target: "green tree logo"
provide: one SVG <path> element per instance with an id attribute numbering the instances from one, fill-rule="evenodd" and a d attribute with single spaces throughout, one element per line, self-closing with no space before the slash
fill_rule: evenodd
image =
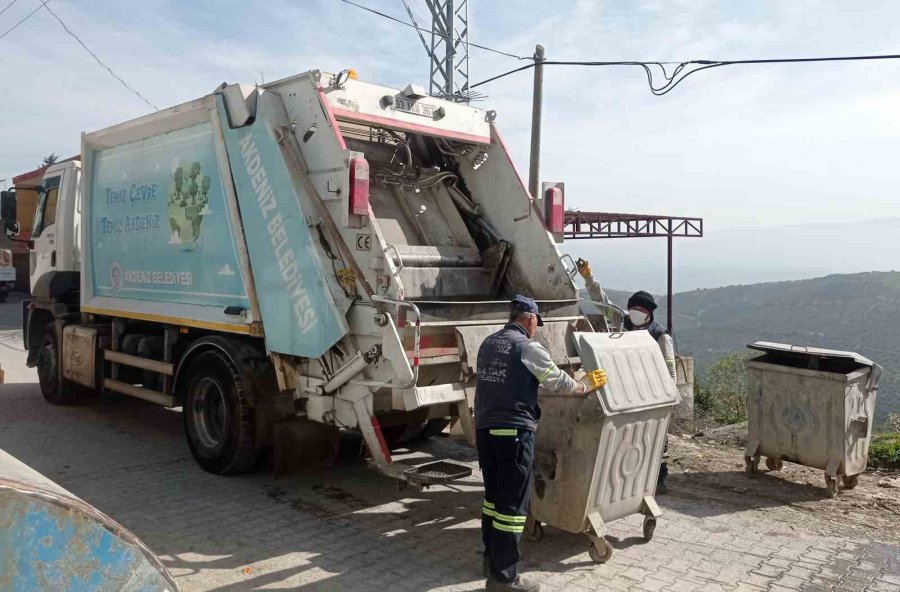
<path id="1" fill-rule="evenodd" d="M 196 242 L 200 236 L 202 219 L 211 212 L 208 205 L 211 180 L 208 175 L 202 175 L 202 169 L 199 161 L 193 161 L 186 172 L 184 166 L 179 165 L 174 172 L 174 182 L 168 194 L 168 201 L 169 221 L 172 232 L 169 244 L 188 244 Z"/>

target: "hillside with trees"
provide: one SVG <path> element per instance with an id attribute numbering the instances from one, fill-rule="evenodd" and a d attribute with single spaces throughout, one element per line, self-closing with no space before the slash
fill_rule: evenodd
<path id="1" fill-rule="evenodd" d="M 674 297 L 674 330 L 678 352 L 695 357 L 697 378 L 702 382 L 707 368 L 729 354 L 747 352 L 746 345 L 761 340 L 858 352 L 883 366 L 884 371 L 879 390 L 876 415 L 879 421 L 885 421 L 889 412 L 900 412 L 900 272 L 873 272 L 847 275 L 833 275 L 807 280 L 731 286 L 678 293 Z M 613 301 L 624 307 L 628 293 L 610 289 L 609 294 Z M 666 306 L 664 297 L 658 297 L 657 319 L 665 324 Z"/>

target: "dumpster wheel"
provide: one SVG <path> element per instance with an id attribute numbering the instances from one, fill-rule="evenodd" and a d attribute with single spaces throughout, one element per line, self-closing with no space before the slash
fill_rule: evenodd
<path id="1" fill-rule="evenodd" d="M 652 540 L 657 523 L 656 517 L 651 516 L 645 516 L 643 522 L 643 536 L 644 540 L 648 542 Z"/>
<path id="2" fill-rule="evenodd" d="M 613 556 L 613 548 L 605 538 L 601 536 L 602 537 L 590 537 L 591 541 L 591 544 L 589 548 L 589 555 L 592 561 L 596 563 L 605 563 Z"/>
<path id="3" fill-rule="evenodd" d="M 526 521 L 524 535 L 529 542 L 539 543 L 543 538 L 544 532 L 543 526 L 540 521 L 530 519 Z"/>
<path id="4" fill-rule="evenodd" d="M 826 493 L 829 498 L 835 498 L 838 494 L 838 488 L 837 481 L 836 477 L 826 476 Z"/>
<path id="5" fill-rule="evenodd" d="M 751 456 L 745 456 L 745 467 L 746 473 L 748 477 L 753 477 L 759 473 L 758 461 L 759 463 L 759 456 L 749 457 Z"/>
<path id="6" fill-rule="evenodd" d="M 767 468 L 771 471 L 778 471 L 782 470 L 783 466 L 783 460 L 770 457 L 767 457 L 765 463 Z"/>
<path id="7" fill-rule="evenodd" d="M 859 473 L 854 475 L 842 475 L 842 482 L 843 486 L 847 489 L 851 489 L 855 488 L 858 484 L 859 480 Z"/>

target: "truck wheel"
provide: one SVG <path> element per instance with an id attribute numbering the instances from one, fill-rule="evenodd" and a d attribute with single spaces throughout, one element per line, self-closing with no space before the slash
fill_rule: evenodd
<path id="1" fill-rule="evenodd" d="M 41 391 L 46 401 L 54 405 L 66 405 L 75 402 L 77 392 L 74 386 L 59 378 L 58 371 L 58 365 L 60 361 L 58 355 L 59 350 L 55 332 L 52 327 L 45 332 L 36 356 L 36 365 Z"/>
<path id="2" fill-rule="evenodd" d="M 6 301 L 9 294 L 9 292 L 4 291 L 0 291 L 0 303 L 2 303 Z"/>
<path id="3" fill-rule="evenodd" d="M 251 469 L 257 461 L 260 452 L 256 439 L 253 411 L 248 402 L 246 389 L 229 358 L 219 351 L 211 350 L 198 354 L 188 369 L 183 408 L 184 428 L 190 449 L 195 459 L 204 470 L 218 475 L 237 474 Z"/>

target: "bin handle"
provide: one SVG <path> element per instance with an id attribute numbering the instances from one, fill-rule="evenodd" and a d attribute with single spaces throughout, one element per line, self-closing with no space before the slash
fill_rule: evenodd
<path id="1" fill-rule="evenodd" d="M 621 338 L 624 334 L 624 332 L 614 332 L 609 334 L 609 339 L 617 339 Z"/>
<path id="2" fill-rule="evenodd" d="M 800 346 L 790 345 L 791 351 L 793 351 L 796 349 L 808 353 L 808 347 L 806 346 Z"/>
<path id="3" fill-rule="evenodd" d="M 570 278 L 574 278 L 577 272 L 577 265 L 574 259 L 570 254 L 567 253 L 560 256 L 560 260 L 563 262 L 565 270 L 567 274 Z M 570 269 L 566 267 L 564 262 L 568 259 L 572 264 L 572 268 Z"/>

